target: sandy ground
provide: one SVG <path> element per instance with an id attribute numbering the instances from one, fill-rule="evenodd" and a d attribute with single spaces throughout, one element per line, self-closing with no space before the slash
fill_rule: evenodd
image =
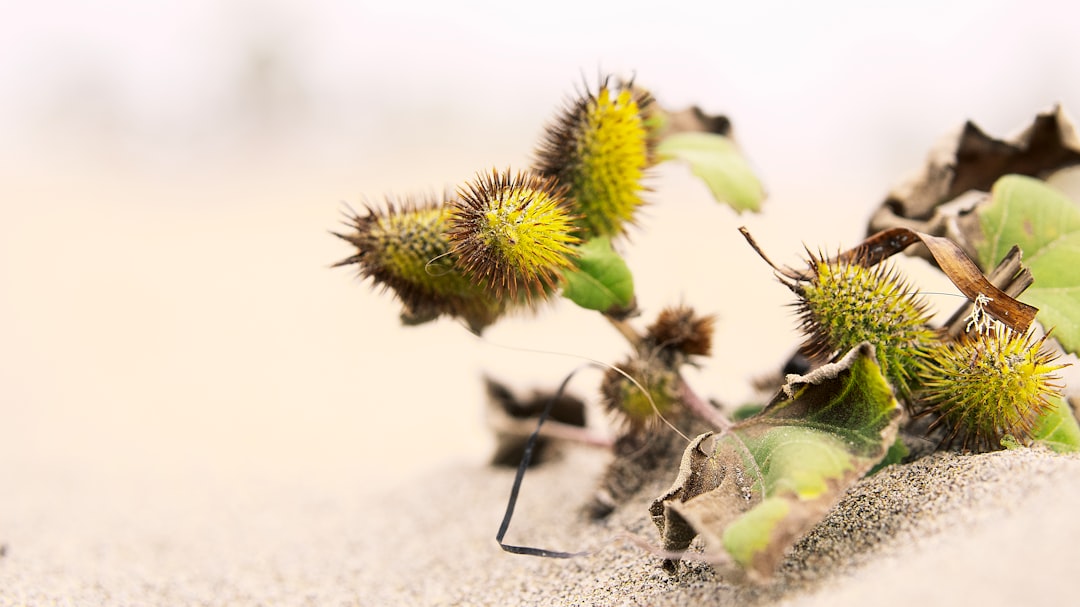
<path id="1" fill-rule="evenodd" d="M 578 513 L 605 462 L 600 452 L 576 451 L 529 473 L 507 541 L 562 550 L 592 549 L 594 554 L 566 561 L 504 554 L 493 541 L 513 473 L 466 462 L 411 479 L 392 490 L 375 493 L 352 485 L 286 484 L 266 479 L 163 478 L 139 484 L 118 474 L 76 475 L 30 466 L 7 479 L 1 506 L 0 605 L 747 605 L 913 605 L 1061 605 L 1074 591 L 1071 580 L 1080 557 L 1080 459 L 1030 449 L 977 456 L 938 455 L 906 466 L 894 466 L 854 487 L 834 512 L 797 546 L 773 585 L 761 588 L 729 583 L 708 564 L 690 562 L 673 578 L 659 570 L 657 557 L 620 538 L 629 533 L 653 542 L 655 534 L 646 514 L 648 500 L 670 480 L 661 479 L 603 524 L 585 522 Z M 414 448 L 433 448 L 419 439 Z"/>

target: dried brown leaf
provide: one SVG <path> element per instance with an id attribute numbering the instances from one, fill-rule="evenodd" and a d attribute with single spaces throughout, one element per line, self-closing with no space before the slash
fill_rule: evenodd
<path id="1" fill-rule="evenodd" d="M 1038 114 L 1030 125 L 1014 137 L 1000 139 L 990 136 L 970 121 L 955 132 L 945 136 L 932 148 L 923 167 L 893 189 L 869 221 L 868 235 L 898 226 L 937 236 L 945 236 L 957 242 L 969 256 L 976 257 L 973 241 L 978 240 L 978 222 L 973 220 L 973 211 L 987 200 L 987 194 L 997 179 L 1007 174 L 1021 174 L 1045 179 L 1058 171 L 1080 164 L 1080 136 L 1073 121 L 1060 106 Z M 919 248 L 912 253 L 925 256 L 925 249 Z"/>

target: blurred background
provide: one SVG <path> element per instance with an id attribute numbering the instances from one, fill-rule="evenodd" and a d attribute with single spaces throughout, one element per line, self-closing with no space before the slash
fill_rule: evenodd
<path id="1" fill-rule="evenodd" d="M 691 378 L 699 392 L 733 405 L 749 397 L 751 378 L 776 369 L 798 342 L 787 293 L 735 231 L 746 224 L 778 263 L 796 263 L 805 245 L 830 249 L 858 242 L 870 213 L 892 185 L 917 167 L 937 138 L 971 118 L 992 134 L 1007 135 L 1056 102 L 1080 109 L 1080 8 L 1065 2 L 909 2 L 887 6 L 853 1 L 678 4 L 627 1 L 605 5 L 559 0 L 523 5 L 502 2 L 212 1 L 47 1 L 6 5 L 0 34 L 0 483 L 32 491 L 28 478 L 116 479 L 145 484 L 205 475 L 240 484 L 256 478 L 379 488 L 452 459 L 482 462 L 491 447 L 483 421 L 482 376 L 487 373 L 522 389 L 554 385 L 586 357 L 616 363 L 627 353 L 620 337 L 598 317 L 561 302 L 533 318 L 505 320 L 477 339 L 451 320 L 402 329 L 395 300 L 332 264 L 351 252 L 328 232 L 340 228 L 346 206 L 380 202 L 386 195 L 442 191 L 492 167 L 526 167 L 544 126 L 568 97 L 605 74 L 634 75 L 668 109 L 694 104 L 732 118 L 738 140 L 771 193 L 763 214 L 739 216 L 714 202 L 683 166 L 662 166 L 650 177 L 651 203 L 625 247 L 647 321 L 664 305 L 683 302 L 719 316 L 713 357 Z M 594 402 L 599 372 L 576 379 L 572 390 Z"/>

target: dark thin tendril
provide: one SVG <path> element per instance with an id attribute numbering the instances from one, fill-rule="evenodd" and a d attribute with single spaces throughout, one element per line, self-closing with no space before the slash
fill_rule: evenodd
<path id="1" fill-rule="evenodd" d="M 556 401 L 561 398 L 569 382 L 580 369 L 572 372 L 564 379 L 555 393 L 548 401 L 539 417 L 536 429 L 527 440 L 522 458 L 516 473 L 504 516 L 496 536 L 499 546 L 505 551 L 510 553 L 552 558 L 570 558 L 587 555 L 590 551 L 572 552 L 565 552 L 532 547 L 511 545 L 503 542 L 511 521 L 525 473 L 530 463 L 534 448 L 539 438 L 542 425 L 548 418 Z"/>

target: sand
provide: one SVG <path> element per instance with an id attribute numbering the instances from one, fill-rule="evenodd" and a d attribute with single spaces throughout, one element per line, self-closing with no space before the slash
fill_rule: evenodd
<path id="1" fill-rule="evenodd" d="M 656 535 L 646 513 L 649 500 L 671 479 L 661 479 L 602 524 L 585 521 L 579 512 L 606 460 L 603 453 L 579 448 L 529 473 L 507 541 L 561 550 L 596 549 L 592 555 L 563 561 L 502 553 L 494 540 L 513 473 L 463 461 L 381 491 L 344 482 L 336 486 L 249 478 L 243 483 L 193 474 L 135 485 L 120 475 L 90 478 L 32 465 L 9 478 L 0 509 L 0 605 L 774 605 L 1008 605 L 1064 604 L 1075 593 L 1073 576 L 1080 558 L 1080 458 L 1027 449 L 974 456 L 938 454 L 905 466 L 893 466 L 855 486 L 830 516 L 796 547 L 772 586 L 758 587 L 729 583 L 707 563 L 686 563 L 675 577 L 661 572 L 658 558 L 621 538 L 628 532 L 652 543 Z"/>

